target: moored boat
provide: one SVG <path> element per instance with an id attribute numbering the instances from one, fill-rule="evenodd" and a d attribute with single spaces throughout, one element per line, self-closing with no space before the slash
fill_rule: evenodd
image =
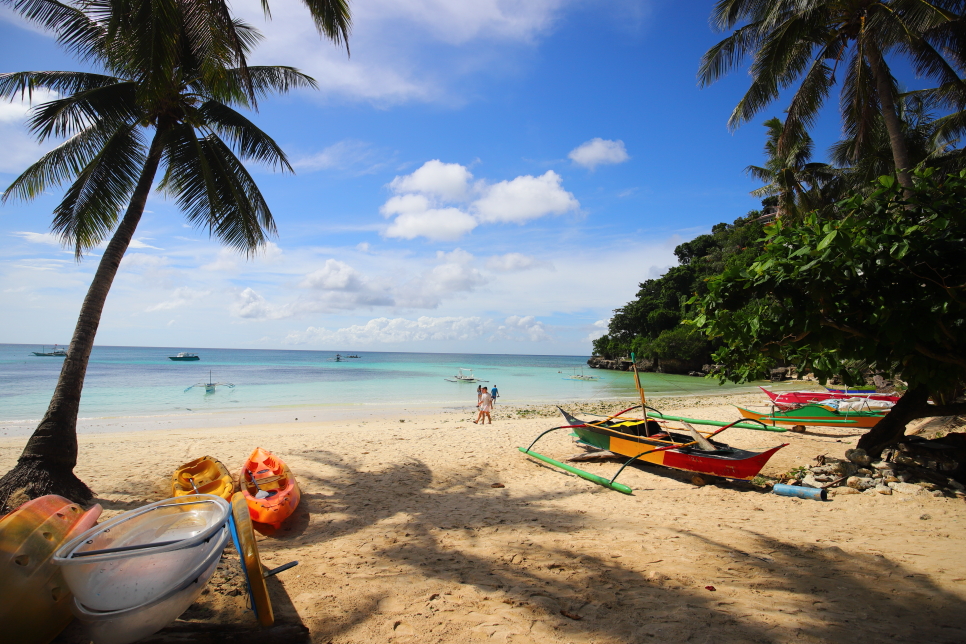
<path id="1" fill-rule="evenodd" d="M 172 496 L 177 497 L 196 493 L 216 495 L 230 501 L 234 492 L 234 483 L 233 478 L 228 470 L 220 461 L 210 456 L 204 456 L 187 463 L 176 469 L 172 477 Z"/>
<path id="2" fill-rule="evenodd" d="M 464 382 L 468 383 L 481 382 L 487 382 L 486 380 L 482 380 L 475 377 L 471 369 L 459 368 L 457 374 L 451 379 L 444 379 L 450 382 Z"/>
<path id="3" fill-rule="evenodd" d="M 810 403 L 819 403 L 831 400 L 856 398 L 895 403 L 899 401 L 899 396 L 888 394 L 871 393 L 861 394 L 851 394 L 835 393 L 831 391 L 805 391 L 775 392 L 760 386 L 760 388 L 779 409 L 787 409 L 797 406 Z"/>
<path id="4" fill-rule="evenodd" d="M 53 553 L 66 541 L 86 531 L 94 525 L 101 513 L 101 505 L 95 505 L 85 512 L 80 506 L 60 496 L 48 495 L 27 502 L 0 520 L 0 622 L 5 640 L 22 644 L 46 644 L 59 634 L 72 619 L 71 610 L 72 597 L 59 567 L 52 562 Z"/>
<path id="5" fill-rule="evenodd" d="M 46 350 L 46 346 L 42 347 L 42 352 L 31 352 L 33 356 L 50 357 L 66 357 L 68 352 L 64 349 L 58 349 L 59 345 L 55 344 L 49 352 Z"/>
<path id="6" fill-rule="evenodd" d="M 254 450 L 244 464 L 239 474 L 238 485 L 239 489 L 244 495 L 252 521 L 277 527 L 294 512 L 300 501 L 300 490 L 297 482 L 288 465 L 269 451 L 259 447 Z"/>
<path id="7" fill-rule="evenodd" d="M 887 412 L 849 411 L 840 412 L 826 406 L 815 404 L 808 404 L 792 409 L 768 413 L 762 412 L 757 412 L 739 407 L 737 408 L 743 417 L 772 425 L 835 426 L 853 428 L 872 428 L 884 417 Z"/>
<path id="8" fill-rule="evenodd" d="M 785 444 L 760 452 L 738 449 L 710 439 L 711 433 L 704 433 L 706 442 L 703 447 L 693 434 L 686 434 L 667 429 L 655 420 L 635 419 L 599 422 L 585 421 L 571 415 L 561 409 L 562 413 L 578 438 L 578 442 L 642 461 L 680 470 L 729 478 L 746 480 L 755 477 L 775 452 L 782 448 Z"/>
<path id="9" fill-rule="evenodd" d="M 180 352 L 174 356 L 169 356 L 169 359 L 173 361 L 197 361 L 201 359 L 197 354 L 185 352 Z"/>

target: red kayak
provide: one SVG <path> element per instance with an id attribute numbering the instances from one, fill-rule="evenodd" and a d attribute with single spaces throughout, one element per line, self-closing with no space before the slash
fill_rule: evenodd
<path id="1" fill-rule="evenodd" d="M 805 404 L 837 399 L 864 398 L 895 403 L 899 401 L 899 396 L 887 394 L 869 393 L 858 394 L 852 393 L 848 394 L 840 393 L 813 391 L 797 391 L 778 393 L 760 387 L 765 394 L 770 398 L 775 405 L 782 409 Z"/>

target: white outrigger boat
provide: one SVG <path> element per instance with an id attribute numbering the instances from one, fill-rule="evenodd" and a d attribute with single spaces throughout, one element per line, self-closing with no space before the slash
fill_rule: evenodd
<path id="1" fill-rule="evenodd" d="M 449 378 L 444 379 L 450 382 L 465 382 L 469 383 L 480 382 L 488 382 L 488 381 L 479 379 L 475 377 L 470 369 L 458 368 L 458 374 L 451 379 Z"/>
<path id="2" fill-rule="evenodd" d="M 576 374 L 576 368 L 574 368 L 574 373 L 570 376 L 563 378 L 569 380 L 591 381 L 595 381 L 600 380 L 599 376 L 588 375 L 584 375 L 581 367 L 581 374 Z"/>
<path id="3" fill-rule="evenodd" d="M 217 386 L 221 386 L 231 388 L 235 386 L 233 383 L 215 383 L 211 381 L 211 371 L 209 371 L 209 381 L 206 383 L 197 383 L 186 388 L 185 387 L 184 393 L 195 387 L 204 387 L 206 395 L 207 394 L 215 393 Z"/>

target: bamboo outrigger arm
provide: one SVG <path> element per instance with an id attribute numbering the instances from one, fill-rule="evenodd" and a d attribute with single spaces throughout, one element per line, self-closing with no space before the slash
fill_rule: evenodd
<path id="1" fill-rule="evenodd" d="M 544 462 L 574 474 L 580 477 L 603 486 L 625 494 L 632 494 L 632 489 L 628 486 L 610 481 L 605 478 L 579 469 L 538 453 L 531 451 L 533 446 L 545 435 L 558 429 L 573 428 L 571 424 L 552 428 L 543 432 L 532 442 L 528 448 L 519 447 L 518 450 L 526 454 Z"/>

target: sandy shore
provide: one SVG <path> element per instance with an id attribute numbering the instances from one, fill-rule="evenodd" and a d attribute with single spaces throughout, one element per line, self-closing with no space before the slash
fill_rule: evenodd
<path id="1" fill-rule="evenodd" d="M 650 466 L 626 469 L 620 480 L 634 488 L 634 496 L 621 495 L 527 458 L 516 449 L 559 421 L 549 407 L 496 408 L 493 425 L 473 425 L 470 405 L 461 410 L 408 410 L 359 419 L 81 435 L 78 475 L 94 489 L 105 517 L 168 496 L 168 478 L 177 465 L 208 453 L 235 470 L 256 445 L 268 448 L 290 463 L 304 493 L 297 514 L 274 535 L 260 537 L 259 546 L 268 567 L 298 559 L 300 565 L 269 580 L 279 626 L 260 632 L 239 591 L 233 560 L 228 559 L 202 597 L 174 627 L 150 641 L 224 641 L 229 631 L 233 642 L 574 642 L 966 642 L 966 505 L 962 500 L 924 496 L 863 494 L 837 497 L 825 503 L 774 496 L 744 482 L 722 482 L 695 488 L 688 475 Z M 765 468 L 771 476 L 811 462 L 818 453 L 839 456 L 858 439 L 853 430 L 831 429 L 803 435 L 731 430 L 720 437 L 736 447 L 757 448 L 790 442 Z M 665 412 L 723 420 L 737 417 L 731 403 L 761 403 L 760 395 L 655 400 Z M 581 452 L 562 430 L 539 443 L 541 453 L 560 459 Z M 0 469 L 13 466 L 26 438 L 0 438 Z M 617 471 L 615 462 L 580 464 L 583 469 L 603 475 Z M 616 402 L 580 406 L 584 412 L 618 410 Z M 73 626 L 58 641 L 83 642 Z"/>

